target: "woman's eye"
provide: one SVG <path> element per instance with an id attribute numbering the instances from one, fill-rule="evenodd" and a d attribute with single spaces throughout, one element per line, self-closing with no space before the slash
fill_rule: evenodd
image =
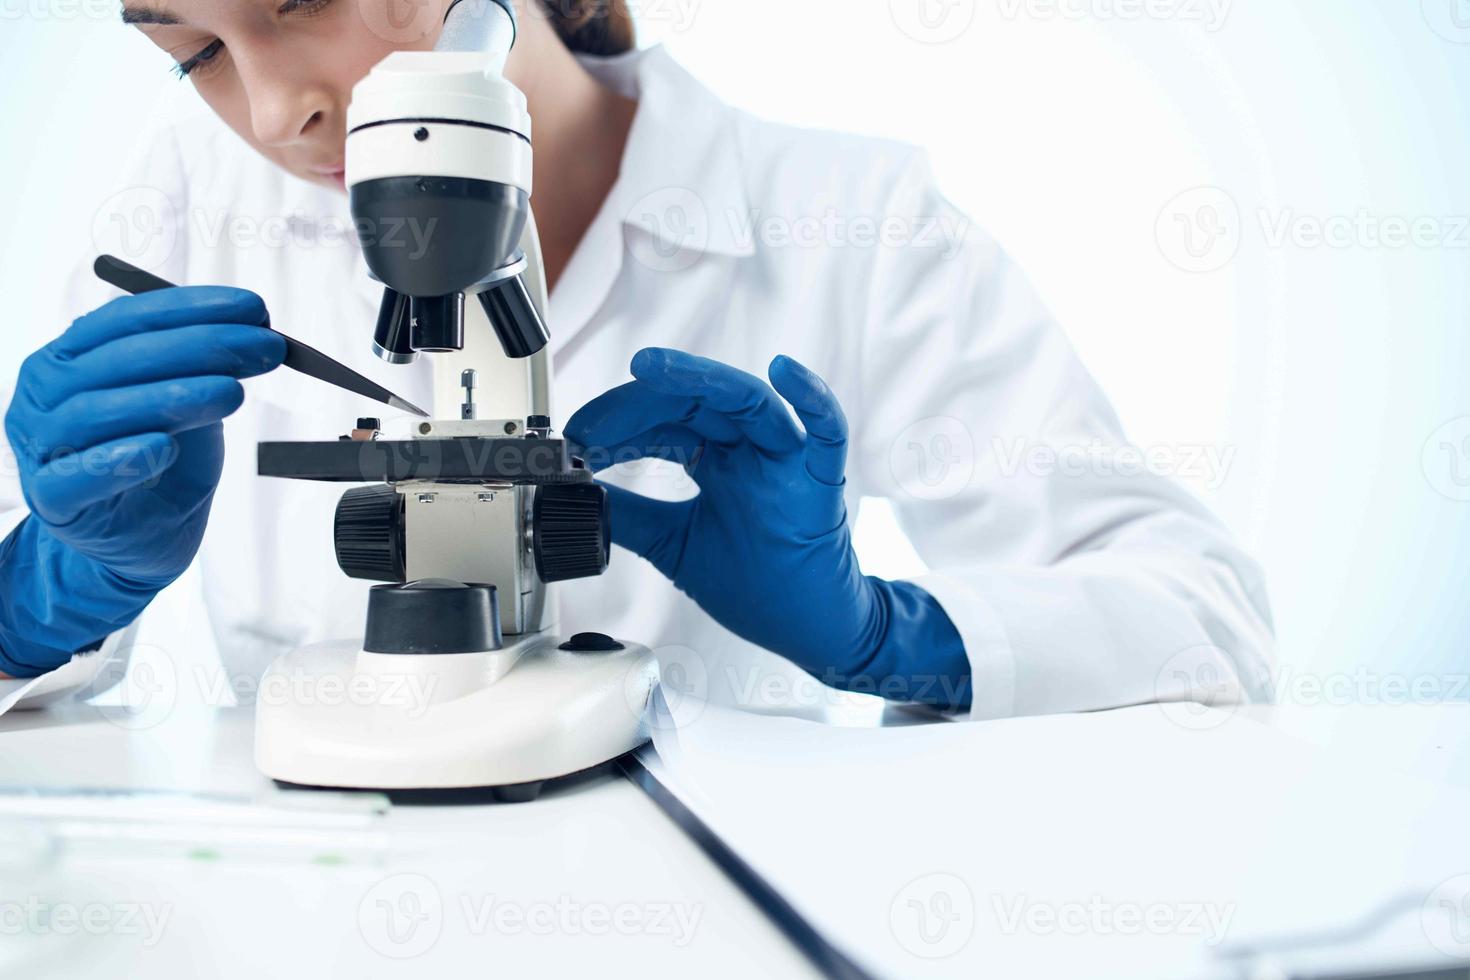
<path id="1" fill-rule="evenodd" d="M 309 16 L 320 12 L 330 5 L 334 0 L 287 0 L 278 9 L 278 13 L 284 15 L 304 15 Z"/>
<path id="2" fill-rule="evenodd" d="M 174 66 L 172 70 L 181 79 L 189 77 L 203 67 L 215 61 L 225 48 L 221 40 L 216 39 L 192 57 Z M 311 16 L 323 11 L 332 4 L 335 0 L 285 0 L 276 11 L 281 15 Z"/>
<path id="3" fill-rule="evenodd" d="M 193 56 L 185 61 L 174 66 L 173 71 L 180 79 L 186 78 L 202 66 L 206 65 L 215 59 L 221 52 L 224 46 L 222 41 L 217 39 Z"/>

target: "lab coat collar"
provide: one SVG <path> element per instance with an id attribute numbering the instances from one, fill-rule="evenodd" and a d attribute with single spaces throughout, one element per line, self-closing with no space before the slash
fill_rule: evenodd
<path id="1" fill-rule="evenodd" d="M 592 320 L 612 289 L 622 269 L 627 235 L 648 235 L 665 242 L 672 231 L 679 234 L 679 247 L 702 253 L 741 257 L 754 253 L 750 236 L 740 234 L 748 208 L 736 137 L 734 112 L 677 63 L 661 45 L 610 58 L 581 57 L 580 62 L 602 85 L 639 102 L 620 164 L 619 176 L 560 279 L 551 299 L 552 351 L 559 351 Z"/>
<path id="2" fill-rule="evenodd" d="M 691 192 L 710 217 L 707 233 L 690 237 L 689 246 L 701 252 L 744 257 L 754 252 L 750 236 L 740 234 L 746 212 L 746 196 L 736 137 L 734 112 L 680 65 L 660 46 L 656 46 L 611 59 L 584 58 L 581 63 L 603 84 L 639 103 L 626 145 L 618 179 L 608 199 L 626 225 L 656 236 L 666 236 L 665 215 L 650 213 L 638 206 L 671 191 Z"/>

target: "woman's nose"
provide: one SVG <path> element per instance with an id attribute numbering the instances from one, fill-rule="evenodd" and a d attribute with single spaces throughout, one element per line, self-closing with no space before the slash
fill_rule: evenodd
<path id="1" fill-rule="evenodd" d="M 328 87 L 288 71 L 272 71 L 262 66 L 246 77 L 242 70 L 242 82 L 245 86 L 251 114 L 251 126 L 256 139 L 264 146 L 281 146 L 300 140 L 320 126 L 334 106 Z"/>
<path id="2" fill-rule="evenodd" d="M 257 140 L 264 146 L 282 146 L 298 141 L 320 124 L 325 114 L 324 109 L 307 103 L 296 93 L 273 94 L 251 97 L 252 126 Z"/>

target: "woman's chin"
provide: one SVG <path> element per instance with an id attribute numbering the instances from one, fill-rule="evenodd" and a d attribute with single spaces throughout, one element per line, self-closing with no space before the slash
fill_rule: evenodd
<path id="1" fill-rule="evenodd" d="M 311 183 L 329 188 L 345 195 L 346 191 L 345 175 L 342 171 L 327 173 L 315 171 L 297 174 Z"/>

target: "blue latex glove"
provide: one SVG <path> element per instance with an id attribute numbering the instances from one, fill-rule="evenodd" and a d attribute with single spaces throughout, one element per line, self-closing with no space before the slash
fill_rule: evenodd
<path id="1" fill-rule="evenodd" d="M 285 357 L 285 339 L 268 329 L 266 306 L 254 293 L 225 287 L 183 287 L 116 299 L 75 321 L 63 335 L 25 360 L 5 423 L 30 515 L 0 544 L 0 671 L 18 677 L 42 674 L 133 621 L 154 595 L 187 569 L 201 541 L 225 454 L 221 419 L 238 409 L 244 396 L 239 379 L 273 370 Z"/>
<path id="2" fill-rule="evenodd" d="M 830 686 L 961 709 L 971 702 L 969 665 L 957 630 L 934 598 L 915 585 L 863 576 L 852 548 L 844 500 L 847 423 L 840 405 L 821 378 L 788 357 L 777 357 L 768 368 L 772 388 L 754 376 L 715 361 L 672 350 L 652 348 L 638 352 L 630 365 L 635 380 L 593 399 L 567 422 L 566 434 L 594 470 L 638 458 L 655 457 L 683 463 L 699 487 L 698 497 L 681 503 L 659 502 L 609 485 L 614 542 L 647 559 L 718 622 L 737 635 L 785 657 Z M 794 407 L 806 432 L 794 423 L 777 392 Z"/>

